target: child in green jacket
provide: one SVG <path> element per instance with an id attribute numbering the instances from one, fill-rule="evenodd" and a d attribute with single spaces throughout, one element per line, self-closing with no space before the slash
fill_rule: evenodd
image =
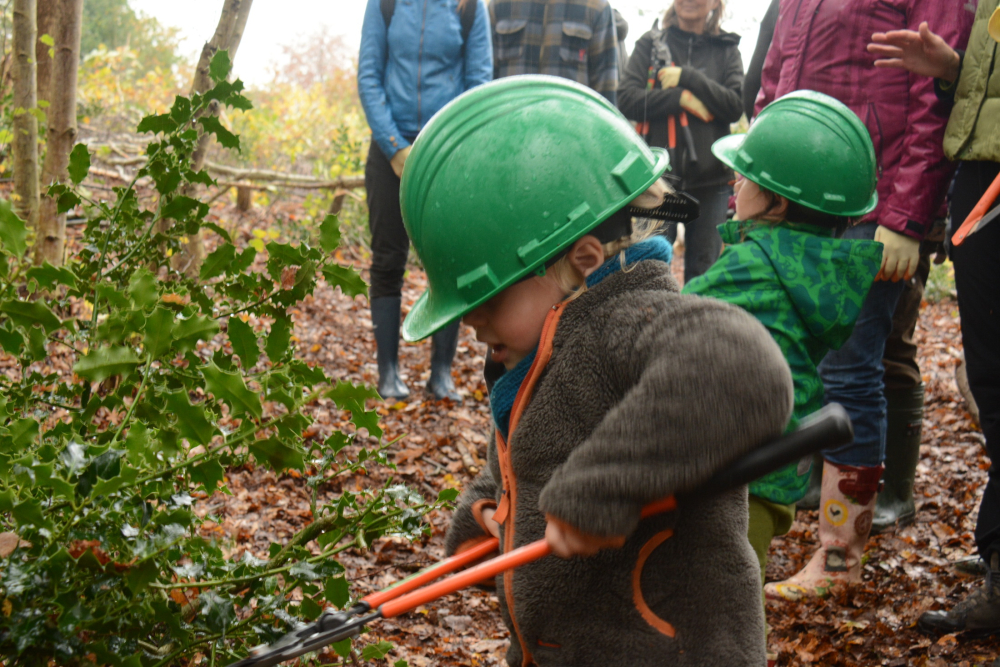
<path id="1" fill-rule="evenodd" d="M 795 402 L 791 427 L 823 406 L 823 385 L 816 367 L 830 349 L 837 349 L 847 340 L 881 263 L 882 245 L 873 241 L 837 239 L 835 231 L 853 217 L 860 216 L 875 208 L 876 163 L 869 134 L 855 114 L 834 98 L 810 91 L 797 91 L 773 102 L 761 112 L 747 134 L 727 136 L 713 144 L 713 153 L 743 177 L 736 184 L 736 219 L 719 227 L 727 246 L 712 269 L 685 285 L 684 293 L 717 298 L 747 310 L 765 326 L 781 348 L 793 374 Z M 838 487 L 820 513 L 821 540 L 827 547 L 826 570 L 783 584 L 783 597 L 801 597 L 809 586 L 823 596 L 833 584 L 858 572 L 874 500 L 859 498 L 843 481 L 855 472 L 838 468 L 826 483 Z M 808 483 L 811 459 L 805 459 L 751 483 L 749 538 L 759 560 L 762 583 L 769 545 L 773 537 L 787 532 L 794 517 L 794 503 L 804 496 Z"/>
<path id="2" fill-rule="evenodd" d="M 454 100 L 429 122 L 414 144 L 402 176 L 401 205 L 407 229 L 426 270 L 429 286 L 403 322 L 404 339 L 423 339 L 461 316 L 491 348 L 493 361 L 506 368 L 490 393 L 494 424 L 486 468 L 461 496 L 445 543 L 449 554 L 496 535 L 504 552 L 545 537 L 556 554 L 496 577 L 501 613 L 512 638 L 506 661 L 513 667 L 659 667 L 664 665 L 758 667 L 764 663 L 763 619 L 756 561 L 747 541 L 747 496 L 745 488 L 714 495 L 694 491 L 714 473 L 785 429 L 792 408 L 792 377 L 777 345 L 759 323 L 741 309 L 713 300 L 681 295 L 669 270 L 670 247 L 663 239 L 633 232 L 632 216 L 656 217 L 667 188 L 658 180 L 668 165 L 665 150 L 648 148 L 617 110 L 589 89 L 558 78 L 518 76 L 483 85 Z M 676 494 L 677 510 L 641 518 L 642 508 Z"/>

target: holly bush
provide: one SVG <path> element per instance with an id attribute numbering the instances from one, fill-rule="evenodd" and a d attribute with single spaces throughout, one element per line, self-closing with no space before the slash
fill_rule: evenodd
<path id="1" fill-rule="evenodd" d="M 356 272 L 331 260 L 339 241 L 338 221 L 332 215 L 319 224 L 316 245 L 267 242 L 265 271 L 250 270 L 259 249 L 237 246 L 223 229 L 206 220 L 208 205 L 190 196 L 193 185 L 213 183 L 205 171 L 191 171 L 190 157 L 201 132 L 212 133 L 222 146 L 238 150 L 241 143 L 208 111 L 220 106 L 248 110 L 240 81 L 228 82 L 229 59 L 223 51 L 212 58 L 213 89 L 191 98 L 177 97 L 168 113 L 143 118 L 137 129 L 153 134 L 144 168 L 107 203 L 90 200 L 78 187 L 90 168 L 87 148 L 78 144 L 71 154 L 71 184 L 48 188 L 64 212 L 82 204 L 89 221 L 64 266 L 30 266 L 25 260 L 27 230 L 5 202 L 0 203 L 0 345 L 14 360 L 0 375 L 0 651 L 6 665 L 119 665 L 132 667 L 189 664 L 199 654 L 211 664 L 227 664 L 261 643 L 270 643 L 299 622 L 316 618 L 324 607 L 349 605 L 350 588 L 336 554 L 386 535 L 418 536 L 427 530 L 421 516 L 451 497 L 426 502 L 417 492 L 391 482 L 369 490 L 341 492 L 333 502 L 317 506 L 318 490 L 338 475 L 362 474 L 367 465 L 390 466 L 376 413 L 364 407 L 374 390 L 333 378 L 295 358 L 289 308 L 314 291 L 320 275 L 350 297 L 367 292 Z M 227 559 L 222 542 L 201 536 L 195 500 L 226 490 L 227 468 L 256 465 L 297 472 L 313 490 L 313 522 L 261 559 L 245 551 Z M 194 280 L 171 268 L 169 259 L 191 235 L 206 231 L 220 238 Z M 322 440 L 312 438 L 307 407 L 323 397 L 350 413 L 353 426 Z M 140 198 L 134 183 L 143 176 L 152 180 L 157 195 Z"/>

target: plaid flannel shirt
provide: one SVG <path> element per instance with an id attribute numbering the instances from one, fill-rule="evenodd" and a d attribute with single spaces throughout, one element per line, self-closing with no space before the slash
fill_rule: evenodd
<path id="1" fill-rule="evenodd" d="M 619 77 L 617 58 L 617 38 L 613 12 L 607 0 L 493 0 L 489 5 L 492 25 L 494 56 L 494 78 L 523 74 L 547 74 L 569 79 L 590 87 L 615 104 Z"/>

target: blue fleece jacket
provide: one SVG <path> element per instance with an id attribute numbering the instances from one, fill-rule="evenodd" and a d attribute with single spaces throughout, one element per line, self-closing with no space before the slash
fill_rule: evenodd
<path id="1" fill-rule="evenodd" d="M 463 52 L 461 24 L 457 0 L 397 0 L 394 14 L 387 30 L 379 0 L 368 0 L 363 26 L 358 69 L 358 92 L 375 140 L 387 158 L 406 147 L 435 113 L 459 94 L 492 79 L 493 61 L 488 9 L 483 0 L 468 0 L 478 3 L 474 21 Z"/>

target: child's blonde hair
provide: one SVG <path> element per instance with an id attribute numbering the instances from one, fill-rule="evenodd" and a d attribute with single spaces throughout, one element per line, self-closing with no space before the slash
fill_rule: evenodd
<path id="1" fill-rule="evenodd" d="M 602 244 L 606 261 L 618 254 L 624 272 L 631 269 L 625 265 L 625 250 L 629 247 L 645 240 L 656 234 L 664 226 L 664 221 L 653 218 L 638 217 L 633 219 L 632 231 L 630 235 Z M 569 299 L 575 299 L 587 290 L 586 280 L 570 263 L 568 256 L 564 256 L 549 267 L 546 273 L 552 276 L 560 287 L 568 294 L 572 295 Z M 627 205 L 635 208 L 656 209 L 664 203 L 667 195 L 674 192 L 663 179 L 659 179 L 645 191 Z"/>

